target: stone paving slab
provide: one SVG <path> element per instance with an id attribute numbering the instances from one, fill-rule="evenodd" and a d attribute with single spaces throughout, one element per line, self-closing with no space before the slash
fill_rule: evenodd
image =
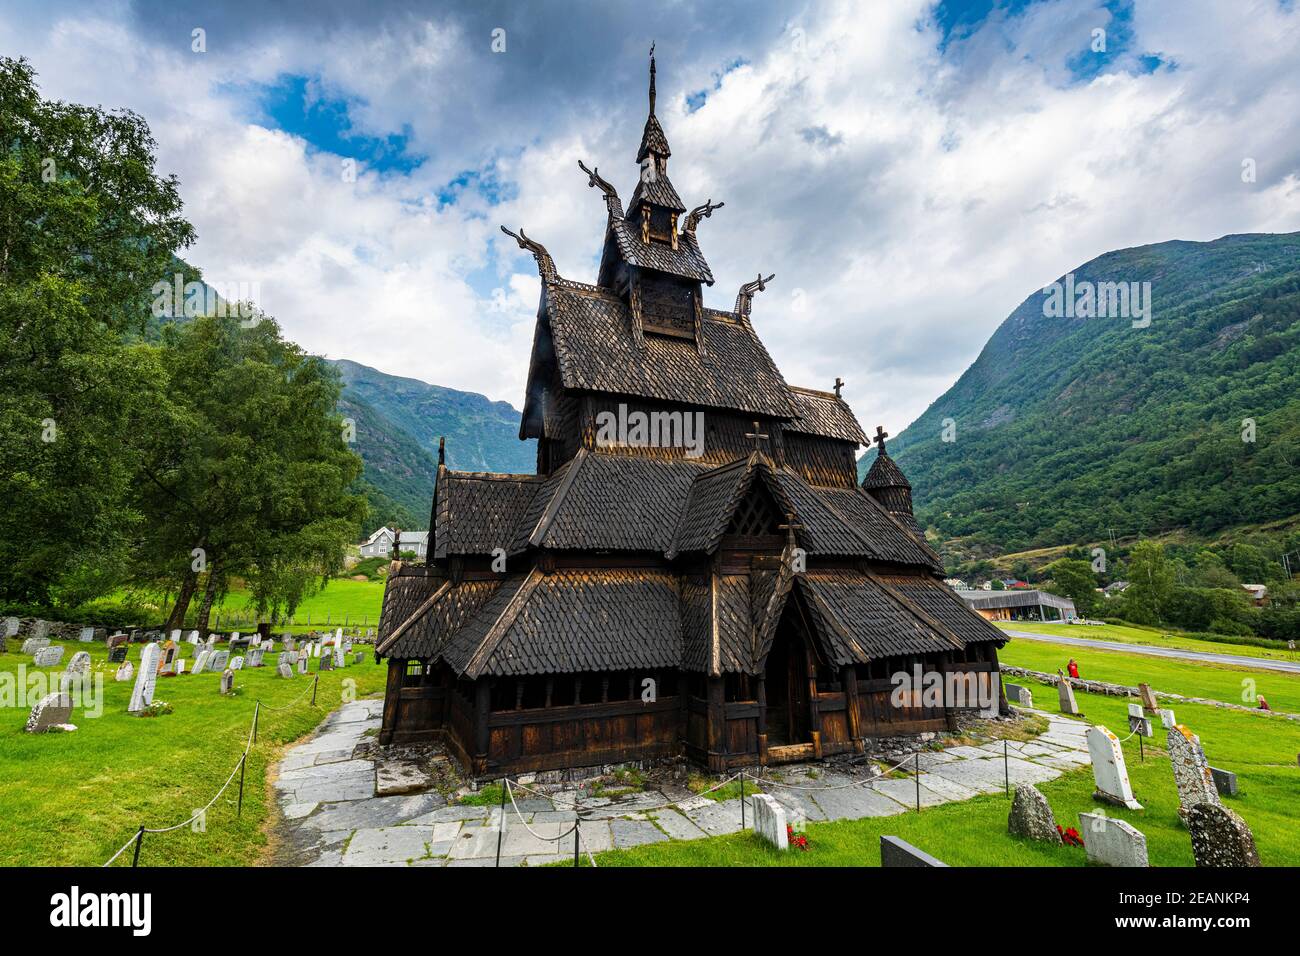
<path id="1" fill-rule="evenodd" d="M 437 792 L 376 796 L 376 764 L 366 732 L 379 726 L 382 700 L 347 703 L 328 718 L 315 736 L 284 754 L 275 784 L 289 862 L 319 866 L 494 866 L 500 840 L 503 866 L 538 866 L 572 861 L 574 801 L 582 806 L 582 854 L 674 840 L 695 840 L 741 830 L 740 800 L 716 801 L 688 793 L 677 784 L 640 793 L 583 798 L 569 788 L 547 796 L 518 792 L 514 806 L 507 807 L 503 834 L 500 807 L 450 805 Z M 1012 785 L 1043 782 L 1089 762 L 1085 722 L 1047 714 L 1050 729 L 1032 741 L 1006 742 L 1006 763 L 1001 741 L 920 753 L 922 808 L 1003 791 L 1005 765 Z M 808 822 L 902 814 L 915 807 L 917 781 L 905 775 L 871 781 L 820 764 L 785 767 L 765 780 L 761 789 L 786 807 L 791 817 L 801 814 Z M 748 797 L 745 824 L 752 827 L 752 798 Z"/>

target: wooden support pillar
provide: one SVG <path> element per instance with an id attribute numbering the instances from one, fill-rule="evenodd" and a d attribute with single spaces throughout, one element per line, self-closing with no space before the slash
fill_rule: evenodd
<path id="1" fill-rule="evenodd" d="M 757 698 L 759 709 L 757 725 L 758 731 L 759 761 L 760 765 L 766 766 L 768 759 L 768 741 L 766 717 L 767 704 L 766 695 L 765 677 L 761 676 L 756 679 L 757 691 Z"/>
<path id="2" fill-rule="evenodd" d="M 476 697 L 474 773 L 485 773 L 487 769 L 490 732 L 489 724 L 490 708 L 490 678 L 480 677 L 475 684 Z"/>
<path id="3" fill-rule="evenodd" d="M 707 689 L 708 764 L 711 771 L 721 772 L 726 769 L 725 755 L 726 751 L 725 694 L 725 677 L 709 677 Z"/>
<path id="4" fill-rule="evenodd" d="M 858 707 L 858 697 L 855 667 L 851 663 L 842 667 L 841 680 L 845 696 L 848 733 L 855 752 L 862 754 L 865 750 L 863 738 L 860 728 L 860 717 Z"/>
<path id="5" fill-rule="evenodd" d="M 400 698 L 403 679 L 407 664 L 406 659 L 390 658 L 388 670 L 379 742 L 382 746 L 391 743 L 399 722 L 401 705 Z"/>

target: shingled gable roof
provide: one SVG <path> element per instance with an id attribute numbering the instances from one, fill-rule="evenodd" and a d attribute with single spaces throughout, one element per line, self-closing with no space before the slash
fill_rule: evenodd
<path id="1" fill-rule="evenodd" d="M 648 243 L 641 242 L 640 225 L 626 218 L 622 219 L 610 219 L 609 226 L 621 258 L 630 265 L 704 282 L 709 285 L 714 284 L 714 278 L 695 237 L 689 233 L 683 233 L 678 236 L 678 245 L 675 250 L 671 245 L 655 241 Z"/>
<path id="2" fill-rule="evenodd" d="M 727 409 L 777 418 L 793 418 L 796 413 L 783 377 L 751 327 L 731 313 L 705 309 L 701 326 L 705 346 L 704 354 L 689 340 L 646 334 L 640 342 L 634 340 L 630 309 L 617 295 L 597 287 L 566 281 L 546 283 L 544 316 L 562 384 L 566 388 Z M 535 380 L 547 363 L 535 354 L 547 343 L 539 330 L 524 412 L 526 419 L 542 388 Z"/>
<path id="3" fill-rule="evenodd" d="M 862 445 L 870 445 L 869 440 L 848 405 L 835 393 L 791 386 L 790 394 L 797 411 L 796 417 L 783 426 L 788 431 L 838 439 Z"/>
<path id="4" fill-rule="evenodd" d="M 737 507 L 750 490 L 756 480 L 762 482 L 785 514 L 791 510 L 781 486 L 775 479 L 770 461 L 760 453 L 754 452 L 749 456 L 702 472 L 695 477 L 678 521 L 671 545 L 665 555 L 670 559 L 684 552 L 700 552 L 711 553 L 716 550 Z"/>
<path id="5" fill-rule="evenodd" d="M 910 484 L 899 467 L 882 447 L 862 483 L 864 489 L 895 487 L 911 489 Z"/>
<path id="6" fill-rule="evenodd" d="M 438 471 L 434 500 L 434 554 L 438 559 L 454 554 L 492 554 L 497 547 L 510 551 L 517 528 L 524 519 L 535 496 L 546 480 L 543 476 L 453 471 L 441 466 Z"/>

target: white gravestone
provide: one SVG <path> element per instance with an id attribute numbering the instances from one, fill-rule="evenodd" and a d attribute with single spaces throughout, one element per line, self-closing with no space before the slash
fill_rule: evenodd
<path id="1" fill-rule="evenodd" d="M 201 642 L 199 630 L 191 630 L 187 637 L 187 642 L 193 645 L 197 645 Z"/>
<path id="2" fill-rule="evenodd" d="M 1067 678 L 1062 677 L 1058 682 L 1059 707 L 1063 714 L 1079 716 L 1081 713 L 1078 708 L 1075 698 L 1074 689 Z"/>
<path id="3" fill-rule="evenodd" d="M 234 685 L 234 671 L 228 668 L 221 674 L 221 685 L 220 690 L 223 695 L 232 693 Z"/>
<path id="4" fill-rule="evenodd" d="M 261 646 L 250 648 L 247 658 L 247 666 L 254 668 L 263 667 L 263 663 L 265 648 Z"/>
<path id="5" fill-rule="evenodd" d="M 1132 703 L 1128 704 L 1128 720 L 1130 732 L 1149 738 L 1154 736 L 1151 720 L 1147 717 L 1141 704 Z"/>
<path id="6" fill-rule="evenodd" d="M 1145 867 L 1149 866 L 1146 837 L 1126 821 L 1094 813 L 1080 813 L 1080 827 L 1088 860 L 1114 867 Z"/>
<path id="7" fill-rule="evenodd" d="M 25 727 L 27 733 L 44 733 L 54 730 L 76 730 L 75 726 L 70 723 L 72 707 L 71 698 L 64 693 L 50 693 L 41 698 L 32 709 Z"/>
<path id="8" fill-rule="evenodd" d="M 205 648 L 199 651 L 195 658 L 192 673 L 197 674 L 204 672 L 212 652 Z"/>
<path id="9" fill-rule="evenodd" d="M 28 637 L 23 643 L 21 649 L 22 653 L 34 655 L 41 649 L 49 646 L 50 642 L 48 638 L 32 638 Z"/>
<path id="10" fill-rule="evenodd" d="M 1119 739 L 1105 727 L 1098 725 L 1089 728 L 1086 736 L 1096 784 L 1094 798 L 1133 809 L 1144 809 L 1136 800 L 1132 791 Z"/>
<path id="11" fill-rule="evenodd" d="M 1185 821 L 1188 812 L 1195 806 L 1202 803 L 1217 805 L 1221 804 L 1207 760 L 1198 737 L 1182 726 L 1175 726 L 1167 734 L 1167 747 L 1179 797 L 1179 817 Z"/>
<path id="12" fill-rule="evenodd" d="M 287 678 L 292 679 L 294 676 L 294 671 L 292 666 L 286 663 L 280 663 L 278 666 L 278 675 L 282 678 Z"/>
<path id="13" fill-rule="evenodd" d="M 229 663 L 229 669 L 232 671 L 242 670 L 246 659 L 242 656 L 235 656 Z"/>
<path id="14" fill-rule="evenodd" d="M 16 637 L 20 628 L 20 620 L 16 617 L 8 617 L 4 619 L 3 628 L 3 636 L 7 638 L 10 637 Z"/>
<path id="15" fill-rule="evenodd" d="M 131 680 L 134 675 L 134 666 L 128 661 L 122 664 L 118 669 L 115 676 L 116 682 L 125 682 Z"/>
<path id="16" fill-rule="evenodd" d="M 142 651 L 140 664 L 128 709 L 129 713 L 140 713 L 148 708 L 152 703 L 159 661 L 161 657 L 161 647 L 156 643 L 151 642 L 145 645 Z"/>
<path id="17" fill-rule="evenodd" d="M 175 672 L 178 676 L 186 673 L 186 669 L 187 663 L 185 659 L 177 659 L 175 662 Z"/>
<path id="18" fill-rule="evenodd" d="M 85 651 L 77 651 L 73 656 L 67 665 L 65 671 L 70 674 L 86 674 L 90 672 L 91 662 L 90 654 Z"/>
<path id="19" fill-rule="evenodd" d="M 771 796 L 766 794 L 757 794 L 752 799 L 751 804 L 753 811 L 753 831 L 761 838 L 780 850 L 788 850 L 788 838 L 785 808 Z"/>
<path id="20" fill-rule="evenodd" d="M 85 643 L 93 642 L 95 629 L 92 627 L 84 627 L 80 629 L 78 641 Z"/>
<path id="21" fill-rule="evenodd" d="M 1162 728 L 1168 730 L 1176 726 L 1175 712 L 1171 709 L 1162 709 L 1158 711 L 1161 722 Z"/>
<path id="22" fill-rule="evenodd" d="M 208 669 L 215 672 L 216 671 L 225 669 L 230 656 L 229 651 L 222 650 L 220 651 L 214 651 L 208 663 Z"/>
<path id="23" fill-rule="evenodd" d="M 34 657 L 34 665 L 37 667 L 55 667 L 61 662 L 64 651 L 63 646 L 47 646 L 37 650 Z"/>
<path id="24" fill-rule="evenodd" d="M 298 656 L 297 665 L 297 672 L 300 674 L 307 674 L 309 666 L 309 659 L 304 652 L 300 652 Z"/>

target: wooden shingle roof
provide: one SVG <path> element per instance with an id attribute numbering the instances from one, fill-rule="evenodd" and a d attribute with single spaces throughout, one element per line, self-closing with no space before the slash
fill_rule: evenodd
<path id="1" fill-rule="evenodd" d="M 694 236 L 688 233 L 679 235 L 677 249 L 660 242 L 642 243 L 639 224 L 627 219 L 611 219 L 609 223 L 621 257 L 630 265 L 701 281 L 712 286 L 714 278 Z M 680 204 L 674 192 L 671 198 Z"/>
<path id="2" fill-rule="evenodd" d="M 516 554 L 512 547 L 517 530 L 524 520 L 535 496 L 546 482 L 542 476 L 457 472 L 440 467 L 435 492 L 435 524 L 434 535 L 435 557 L 441 558 L 456 554 L 492 554 L 497 547 Z"/>
<path id="3" fill-rule="evenodd" d="M 692 341 L 648 334 L 640 345 L 634 341 L 629 308 L 618 296 L 591 286 L 565 282 L 547 284 L 547 319 L 562 384 L 565 388 L 656 399 L 669 402 L 735 410 L 769 417 L 792 418 L 796 413 L 785 381 L 751 327 L 731 314 L 705 309 L 702 327 L 706 352 L 703 356 Z"/>
<path id="4" fill-rule="evenodd" d="M 870 442 L 847 403 L 833 393 L 791 386 L 790 394 L 797 411 L 796 417 L 785 424 L 786 430 L 811 435 L 838 439 L 868 446 Z"/>

